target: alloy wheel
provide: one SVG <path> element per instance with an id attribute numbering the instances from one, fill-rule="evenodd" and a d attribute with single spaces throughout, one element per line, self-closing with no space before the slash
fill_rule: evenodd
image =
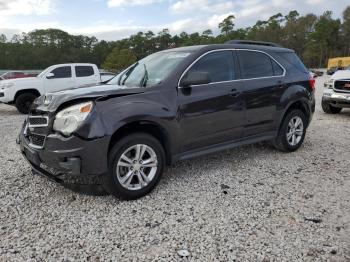
<path id="1" fill-rule="evenodd" d="M 288 142 L 291 146 L 295 146 L 301 141 L 304 131 L 304 126 L 301 117 L 297 116 L 296 116 L 292 118 L 291 119 L 288 124 L 286 137 Z"/>
<path id="2" fill-rule="evenodd" d="M 158 162 L 156 153 L 150 146 L 143 144 L 138 144 L 130 147 L 123 152 L 120 157 L 117 164 L 116 168 L 116 172 L 118 180 L 123 187 L 129 190 L 139 190 L 147 186 L 154 178 L 157 171 L 158 166 Z"/>

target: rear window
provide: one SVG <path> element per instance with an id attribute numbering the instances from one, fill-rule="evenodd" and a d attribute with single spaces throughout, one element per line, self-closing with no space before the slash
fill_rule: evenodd
<path id="1" fill-rule="evenodd" d="M 86 77 L 94 75 L 94 72 L 93 67 L 89 66 L 77 66 L 75 67 L 76 73 L 76 77 Z"/>
<path id="2" fill-rule="evenodd" d="M 263 53 L 254 51 L 238 51 L 239 59 L 241 64 L 242 70 L 243 78 L 247 79 L 252 78 L 256 78 L 274 76 L 274 71 L 272 63 L 270 57 Z"/>
<path id="3" fill-rule="evenodd" d="M 289 64 L 293 66 L 295 68 L 302 72 L 307 73 L 308 73 L 308 71 L 306 67 L 305 67 L 303 63 L 297 55 L 293 52 L 282 52 L 277 54 Z"/>

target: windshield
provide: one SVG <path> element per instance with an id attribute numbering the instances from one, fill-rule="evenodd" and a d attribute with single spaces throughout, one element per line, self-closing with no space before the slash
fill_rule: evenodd
<path id="1" fill-rule="evenodd" d="M 118 75 L 108 82 L 108 84 L 116 84 L 123 85 L 129 87 L 147 87 L 155 85 L 160 83 L 169 76 L 171 72 L 175 69 L 177 65 L 191 54 L 188 52 L 168 51 L 170 52 L 161 52 L 153 54 L 139 61 L 120 74 Z"/>

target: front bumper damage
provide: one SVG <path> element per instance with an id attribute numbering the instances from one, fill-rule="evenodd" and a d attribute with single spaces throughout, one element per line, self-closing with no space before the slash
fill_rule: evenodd
<path id="1" fill-rule="evenodd" d="M 26 130 L 29 126 L 25 123 L 17 139 L 22 155 L 28 161 L 31 166 L 33 174 L 44 176 L 55 182 L 60 184 L 65 187 L 77 192 L 93 195 L 105 195 L 106 193 L 102 186 L 103 175 L 107 172 L 107 166 L 108 138 L 99 138 L 92 140 L 86 140 L 73 136 L 66 138 L 58 134 L 50 134 L 46 136 L 45 143 L 43 148 L 34 148 L 26 136 Z"/>

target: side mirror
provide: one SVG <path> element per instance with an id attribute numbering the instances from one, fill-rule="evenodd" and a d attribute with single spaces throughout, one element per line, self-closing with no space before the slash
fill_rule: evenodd
<path id="1" fill-rule="evenodd" d="M 54 78 L 55 74 L 54 76 L 54 73 L 50 72 L 52 73 L 48 73 L 46 77 L 47 79 L 51 79 Z"/>
<path id="2" fill-rule="evenodd" d="M 181 87 L 190 87 L 193 85 L 201 85 L 210 83 L 210 77 L 208 72 L 194 71 L 191 72 L 186 74 L 184 78 L 182 80 L 180 84 L 181 84 Z"/>

